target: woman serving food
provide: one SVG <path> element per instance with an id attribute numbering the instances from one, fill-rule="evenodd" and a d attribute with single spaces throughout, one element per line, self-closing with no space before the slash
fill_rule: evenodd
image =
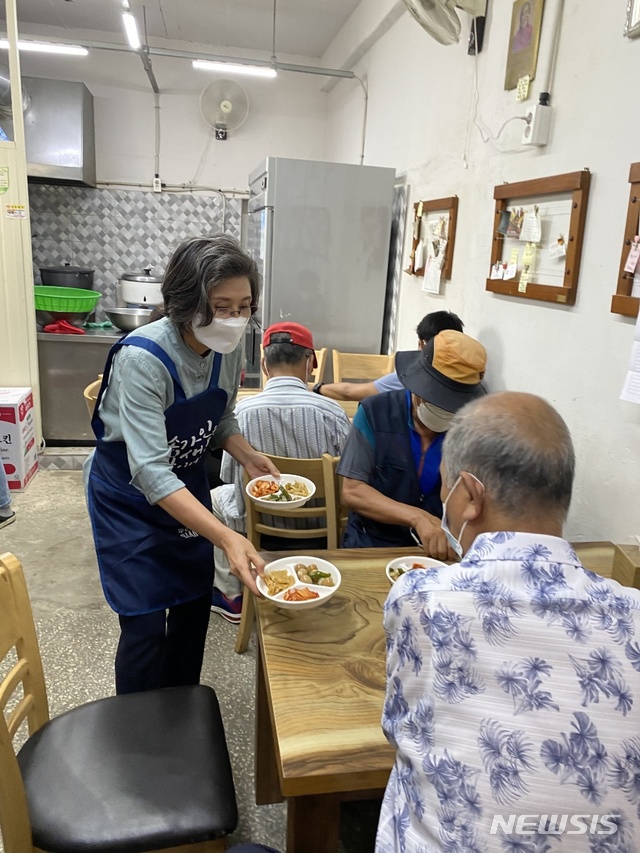
<path id="1" fill-rule="evenodd" d="M 125 337 L 110 350 L 92 424 L 97 440 L 96 452 L 89 460 L 88 501 L 103 590 L 110 606 L 118 613 L 121 631 L 115 663 L 117 693 L 123 693 L 168 686 L 199 683 L 213 582 L 213 543 L 224 549 L 232 572 L 256 594 L 255 576 L 265 565 L 249 541 L 213 517 L 204 458 L 210 439 L 236 459 L 252 477 L 279 474 L 269 459 L 253 449 L 240 433 L 233 411 L 242 365 L 242 336 L 258 302 L 260 281 L 256 265 L 233 238 L 222 236 L 193 238 L 180 245 L 169 262 L 162 286 L 165 317 Z"/>

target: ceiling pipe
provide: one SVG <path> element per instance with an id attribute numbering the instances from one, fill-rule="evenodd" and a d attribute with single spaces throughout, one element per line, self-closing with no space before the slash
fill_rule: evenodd
<path id="1" fill-rule="evenodd" d="M 282 62 L 278 61 L 274 64 L 272 60 L 267 60 L 233 56 L 147 46 L 140 51 L 133 51 L 128 46 L 114 43 L 77 39 L 73 42 L 63 39 L 55 39 L 58 44 L 79 44 L 90 49 L 111 51 L 127 53 L 137 53 L 142 57 L 156 56 L 194 60 L 198 59 L 248 65 L 264 66 L 278 70 L 332 77 L 353 79 L 355 75 L 354 71 Z M 33 38 L 28 35 L 24 38 Z"/>
<path id="2" fill-rule="evenodd" d="M 144 46 L 139 53 L 145 71 L 152 89 L 155 95 L 159 95 L 160 91 L 148 54 L 148 49 Z"/>

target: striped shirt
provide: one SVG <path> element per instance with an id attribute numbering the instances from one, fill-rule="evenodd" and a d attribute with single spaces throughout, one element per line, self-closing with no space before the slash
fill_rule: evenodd
<path id="1" fill-rule="evenodd" d="M 336 402 L 311 392 L 303 381 L 291 376 L 278 376 L 268 380 L 262 393 L 243 399 L 237 404 L 235 412 L 241 433 L 256 450 L 282 457 L 316 458 L 325 453 L 340 455 L 350 429 L 350 422 L 344 410 Z M 243 469 L 229 454 L 223 453 L 221 479 L 227 484 L 216 491 L 218 504 L 227 519 L 242 519 L 245 515 Z M 274 520 L 275 526 L 282 526 L 282 519 Z"/>

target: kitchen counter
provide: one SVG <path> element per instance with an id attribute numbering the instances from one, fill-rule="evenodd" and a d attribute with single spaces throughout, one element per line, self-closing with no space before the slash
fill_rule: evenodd
<path id="1" fill-rule="evenodd" d="M 95 343 L 97 342 L 113 344 L 126 333 L 121 331 L 115 327 L 111 329 L 85 329 L 85 335 L 46 333 L 48 332 L 38 331 L 37 336 L 37 340 L 49 341 L 58 340 L 67 342 L 71 341 L 81 343 Z"/>
<path id="2" fill-rule="evenodd" d="M 49 446 L 90 446 L 96 443 L 83 394 L 85 387 L 96 380 L 103 371 L 110 347 L 125 334 L 113 326 L 113 330 L 99 329 L 87 329 L 85 335 L 61 334 L 38 332 L 37 339 L 42 407 L 43 436 Z"/>

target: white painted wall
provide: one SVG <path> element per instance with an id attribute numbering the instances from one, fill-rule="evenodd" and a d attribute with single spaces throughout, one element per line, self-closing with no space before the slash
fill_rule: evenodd
<path id="1" fill-rule="evenodd" d="M 320 78 L 309 75 L 280 72 L 277 79 L 242 77 L 194 70 L 187 59 L 153 57 L 153 66 L 161 92 L 161 178 L 168 184 L 191 182 L 196 173 L 206 145 L 210 145 L 197 183 L 227 189 L 247 190 L 247 176 L 267 155 L 311 159 L 323 159 L 327 94 L 320 91 Z M 139 58 L 127 53 L 92 50 L 88 58 L 58 57 L 22 54 L 23 75 L 80 81 L 86 84 L 94 96 L 97 172 L 100 181 L 151 183 L 154 172 L 154 105 L 152 93 Z M 228 77 L 239 82 L 248 94 L 250 106 L 249 118 L 240 129 L 230 133 L 227 142 L 212 141 L 209 128 L 199 113 L 199 94 L 206 84 L 221 77 Z M 177 44 L 180 49 L 198 50 L 198 46 Z M 300 61 L 299 58 L 282 57 L 283 61 Z M 56 34 L 48 30 L 49 38 Z M 175 46 L 164 42 L 163 47 Z"/>
<path id="2" fill-rule="evenodd" d="M 556 406 L 572 429 L 578 457 L 578 476 L 567 533 L 571 539 L 627 541 L 640 531 L 640 407 L 618 400 L 633 336 L 633 322 L 608 312 L 616 281 L 628 195 L 629 163 L 640 160 L 640 115 L 636 103 L 635 83 L 640 56 L 640 42 L 622 37 L 625 4 L 586 0 L 566 5 L 553 98 L 555 113 L 551 142 L 546 148 L 533 151 L 520 147 L 521 123 L 509 124 L 496 146 L 483 144 L 476 128 L 471 125 L 466 168 L 463 159 L 473 96 L 474 60 L 466 55 L 466 43 L 444 48 L 431 39 L 407 13 L 362 57 L 357 71 L 368 78 L 370 97 L 365 164 L 391 166 L 406 174 L 412 200 L 458 194 L 460 205 L 453 277 L 439 298 L 420 293 L 420 279 L 403 276 L 398 347 L 414 347 L 416 322 L 427 312 L 447 307 L 463 316 L 469 332 L 485 343 L 489 356 L 487 380 L 491 389 L 527 390 L 542 395 Z M 593 173 L 577 305 L 569 308 L 493 295 L 484 290 L 491 249 L 494 185 L 578 170 L 588 166 Z M 492 4 L 483 53 L 478 58 L 479 114 L 495 134 L 505 119 L 524 112 L 503 86 L 512 3 L 501 0 Z M 361 95 L 351 83 L 341 83 L 330 93 L 326 151 L 328 159 L 353 161 L 359 152 L 361 125 Z M 542 59 L 549 49 L 549 28 L 543 32 Z M 548 13 L 556 0 L 546 0 Z"/>

